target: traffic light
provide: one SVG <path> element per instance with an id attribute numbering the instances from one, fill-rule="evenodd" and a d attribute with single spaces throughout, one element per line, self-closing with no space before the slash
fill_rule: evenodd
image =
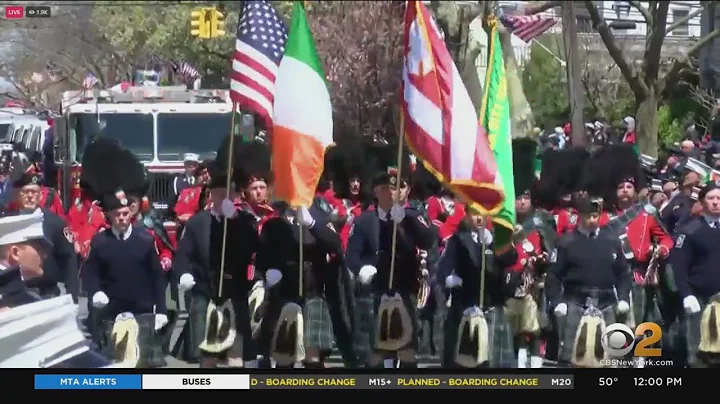
<path id="1" fill-rule="evenodd" d="M 213 9 L 209 8 L 202 8 L 191 11 L 191 35 L 194 36 L 205 39 L 211 38 L 211 25 L 210 23 L 212 18 L 211 14 Z"/>
<path id="2" fill-rule="evenodd" d="M 216 38 L 225 36 L 224 24 L 225 16 L 223 13 L 216 9 L 212 9 L 212 33 L 211 37 Z"/>

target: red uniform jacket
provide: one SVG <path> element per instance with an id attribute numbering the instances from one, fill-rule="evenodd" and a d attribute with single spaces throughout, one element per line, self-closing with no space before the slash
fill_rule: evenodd
<path id="1" fill-rule="evenodd" d="M 453 214 L 447 217 L 443 223 L 436 219 L 431 219 L 432 223 L 438 227 L 438 231 L 441 242 L 443 244 L 451 237 L 455 234 L 460 224 L 466 215 L 466 206 L 461 203 L 456 203 L 455 205 Z M 430 199 L 428 202 L 428 217 L 430 214 Z M 491 227 L 490 222 L 487 227 Z"/>
<path id="2" fill-rule="evenodd" d="M 107 227 L 107 223 L 104 215 L 101 209 L 96 202 L 92 202 L 88 200 L 84 200 L 78 202 L 68 213 L 68 217 L 71 229 L 73 232 L 76 244 L 76 249 L 82 258 L 86 258 L 89 252 L 91 240 L 99 230 Z"/>
<path id="3" fill-rule="evenodd" d="M 360 216 L 362 213 L 362 204 L 360 201 L 354 202 L 348 198 L 343 199 L 337 198 L 333 191 L 332 193 L 326 192 L 324 196 L 333 209 L 337 211 L 339 219 L 345 219 L 345 223 L 343 224 L 341 229 L 336 229 L 341 239 L 343 251 L 346 249 L 353 223 L 355 218 Z"/>
<path id="4" fill-rule="evenodd" d="M 172 263 L 173 253 L 172 251 L 165 243 L 156 233 L 153 229 L 149 228 L 142 223 L 139 224 L 146 229 L 153 238 L 156 251 L 160 259 L 161 263 L 166 259 L 170 261 L 170 265 Z M 172 267 L 168 266 L 163 266 L 163 271 L 167 272 Z"/>
<path id="5" fill-rule="evenodd" d="M 49 211 L 54 213 L 64 219 L 66 219 L 64 208 L 62 204 L 61 197 L 57 191 L 53 190 L 53 199 L 48 204 L 47 200 L 51 189 L 43 186 L 42 191 L 40 206 L 44 208 L 47 206 Z"/>
<path id="6" fill-rule="evenodd" d="M 189 187 L 182 190 L 175 205 L 174 210 L 178 218 L 184 215 L 194 215 L 199 209 L 199 202 L 202 191 L 202 186 L 192 186 L 194 187 Z"/>
<path id="7" fill-rule="evenodd" d="M 555 208 L 551 213 L 555 219 L 557 232 L 558 236 L 562 236 L 566 233 L 575 229 L 577 225 L 577 216 L 576 211 L 572 208 Z"/>
<path id="8" fill-rule="evenodd" d="M 643 210 L 629 224 L 626 228 L 627 239 L 637 263 L 647 264 L 651 257 L 651 253 L 650 249 L 653 241 L 657 240 L 658 244 L 664 248 L 662 254 L 664 256 L 668 255 L 675 244 L 671 236 L 660 225 L 654 215 L 650 214 Z M 618 215 L 623 214 L 620 211 Z"/>
<path id="9" fill-rule="evenodd" d="M 599 226 L 602 227 L 608 224 L 610 221 L 612 217 L 611 216 L 608 212 L 604 211 L 600 214 L 600 217 L 598 223 Z"/>

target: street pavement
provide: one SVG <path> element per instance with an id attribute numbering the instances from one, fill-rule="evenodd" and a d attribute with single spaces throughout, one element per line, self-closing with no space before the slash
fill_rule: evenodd
<path id="1" fill-rule="evenodd" d="M 198 364 L 190 364 L 170 356 L 166 358 L 167 365 L 163 368 L 173 369 L 174 368 L 185 368 L 189 369 L 194 368 L 198 368 Z M 440 361 L 436 358 L 420 358 L 418 365 L 419 368 L 429 369 L 440 368 Z M 344 366 L 341 356 L 337 352 L 333 352 L 326 362 L 327 368 L 343 368 Z M 78 316 L 81 320 L 87 317 L 87 298 L 79 298 L 79 309 Z M 554 362 L 546 360 L 543 368 L 552 368 L 556 367 Z"/>

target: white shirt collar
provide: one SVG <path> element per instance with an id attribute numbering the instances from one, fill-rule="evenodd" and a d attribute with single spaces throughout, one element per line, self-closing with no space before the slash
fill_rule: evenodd
<path id="1" fill-rule="evenodd" d="M 380 220 L 385 221 L 387 220 L 387 217 L 389 212 L 386 211 L 379 206 L 377 206 L 377 210 Z"/>
<path id="2" fill-rule="evenodd" d="M 579 226 L 577 227 L 578 231 L 587 237 L 590 237 L 591 232 L 595 236 L 593 237 L 597 237 L 599 233 L 599 228 L 594 230 L 595 231 L 590 232 L 590 231 L 586 229 Z"/>
<path id="3" fill-rule="evenodd" d="M 706 214 L 703 215 L 707 223 L 712 227 L 713 227 L 713 223 L 715 223 L 715 228 L 720 228 L 720 219 L 714 218 L 708 215 L 704 215 Z"/>
<path id="4" fill-rule="evenodd" d="M 127 240 L 130 236 L 132 232 L 132 228 L 133 226 L 131 224 L 122 236 L 122 238 L 123 240 Z M 111 230 L 116 238 L 120 239 L 120 232 L 115 229 L 116 228 L 112 228 Z"/>

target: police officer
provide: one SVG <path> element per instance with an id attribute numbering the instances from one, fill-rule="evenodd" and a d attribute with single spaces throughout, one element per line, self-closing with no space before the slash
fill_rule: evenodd
<path id="1" fill-rule="evenodd" d="M 592 306 L 601 312 L 606 324 L 615 323 L 615 307 L 619 314 L 625 315 L 630 311 L 629 301 L 632 278 L 629 266 L 623 254 L 620 242 L 615 235 L 599 231 L 599 221 L 603 206 L 600 201 L 584 197 L 577 200 L 579 219 L 579 227 L 565 236 L 558 242 L 556 255 L 557 259 L 548 273 L 546 283 L 546 292 L 557 316 L 563 318 L 560 327 L 560 347 L 559 362 L 564 365 L 572 363 L 576 335 L 586 311 Z"/>
<path id="2" fill-rule="evenodd" d="M 398 183 L 397 178 L 386 171 L 377 175 L 373 182 L 374 193 L 377 201 L 375 209 L 363 212 L 353 224 L 348 243 L 346 258 L 349 268 L 361 284 L 371 286 L 374 297 L 371 301 L 373 307 L 357 307 L 358 311 L 367 311 L 371 328 L 376 328 L 376 318 L 381 297 L 387 293 L 393 291 L 401 296 L 411 319 L 415 319 L 415 296 L 418 290 L 419 261 L 417 253 L 417 249 L 426 250 L 432 248 L 437 233 L 431 230 L 423 216 L 416 210 L 393 202 L 399 200 L 396 194 L 409 185 L 404 178 Z M 415 355 L 418 346 L 416 326 L 413 330 L 404 330 L 413 334 L 409 347 L 397 352 L 379 352 L 375 348 L 376 333 L 380 330 L 373 330 L 370 335 L 371 356 L 367 364 L 374 367 L 382 365 L 383 360 L 397 356 L 403 367 L 413 368 L 417 366 Z M 392 236 L 394 223 L 398 225 L 395 254 L 392 258 Z M 393 285 L 389 284 L 391 259 L 395 259 Z"/>
<path id="3" fill-rule="evenodd" d="M 195 173 L 199 163 L 200 163 L 200 158 L 198 154 L 192 153 L 187 153 L 183 155 L 184 173 L 175 177 L 173 181 L 173 192 L 170 205 L 173 207 L 177 201 L 179 196 L 185 188 L 192 187 L 195 183 Z"/>
<path id="4" fill-rule="evenodd" d="M 43 225 L 43 214 L 38 212 L 33 214 L 17 215 L 0 218 L 0 311 L 41 300 L 40 296 L 26 287 L 25 283 L 43 276 L 42 262 L 52 248 L 52 244 L 45 236 Z"/>
<path id="5" fill-rule="evenodd" d="M 691 159 L 687 159 L 675 169 L 683 173 L 681 184 L 679 189 L 675 196 L 672 198 L 661 212 L 661 219 L 668 233 L 672 234 L 676 234 L 676 228 L 679 222 L 684 222 L 685 216 L 689 215 L 693 206 L 696 201 L 693 197 L 693 189 L 701 185 L 702 179 L 706 177 L 707 171 L 695 160 Z"/>
<path id="6" fill-rule="evenodd" d="M 718 335 L 717 322 L 712 318 L 706 323 L 702 321 L 702 312 L 710 305 L 715 305 L 720 297 L 720 274 L 717 270 L 717 264 L 720 259 L 720 251 L 717 247 L 720 243 L 720 184 L 713 181 L 704 187 L 698 195 L 703 207 L 703 214 L 690 220 L 681 230 L 670 258 L 679 295 L 682 299 L 682 305 L 686 314 L 688 363 L 692 367 L 718 366 L 717 352 L 703 352 L 704 347 L 702 335 Z"/>
<path id="7" fill-rule="evenodd" d="M 72 295 L 73 299 L 77 302 L 79 291 L 79 286 L 77 256 L 74 247 L 74 235 L 65 220 L 46 208 L 40 208 L 41 194 L 41 180 L 38 174 L 32 173 L 25 173 L 13 183 L 16 193 L 16 205 L 18 209 L 15 213 L 25 214 L 32 213 L 40 209 L 44 217 L 43 224 L 45 233 L 52 242 L 53 246 L 43 263 L 44 275 L 28 282 L 28 286 L 38 293 L 43 298 L 50 298 L 59 296 L 61 292 L 58 286 L 59 282 L 63 283 L 67 292 Z"/>

